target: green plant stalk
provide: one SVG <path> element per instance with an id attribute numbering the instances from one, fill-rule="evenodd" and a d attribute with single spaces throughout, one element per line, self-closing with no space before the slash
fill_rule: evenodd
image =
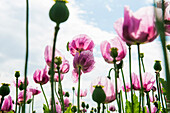
<path id="1" fill-rule="evenodd" d="M 102 103 L 103 107 L 102 105 L 102 113 L 104 113 L 105 109 L 104 111 L 105 107 L 104 109 L 104 103 Z"/>
<path id="2" fill-rule="evenodd" d="M 32 101 L 32 113 L 33 113 L 34 109 L 34 96 L 33 94 Z"/>
<path id="3" fill-rule="evenodd" d="M 25 106 L 26 102 L 26 94 L 27 80 L 27 71 L 28 61 L 29 47 L 29 36 L 28 38 L 29 31 L 28 33 L 29 25 L 29 2 L 30 1 L 26 0 L 26 50 L 25 63 L 24 78 L 25 83 L 24 86 L 24 102 L 23 106 L 22 113 L 25 113 L 25 109 L 26 105 Z"/>
<path id="4" fill-rule="evenodd" d="M 119 102 L 117 88 L 118 90 L 117 85 L 117 72 L 116 59 L 114 57 L 113 61 L 114 65 L 115 77 L 115 81 L 116 93 L 116 98 L 119 111 L 120 111 L 120 106 Z"/>
<path id="5" fill-rule="evenodd" d="M 40 86 L 44 96 L 48 109 L 49 109 L 49 105 L 44 91 L 42 85 L 40 83 Z"/>
<path id="6" fill-rule="evenodd" d="M 18 98 L 18 77 L 16 77 L 16 101 L 15 112 L 17 112 L 17 108 Z"/>
<path id="7" fill-rule="evenodd" d="M 81 67 L 77 67 L 79 68 L 78 79 L 78 88 L 77 101 L 78 113 L 80 113 L 80 99 L 79 101 L 80 95 L 80 79 Z"/>
<path id="8" fill-rule="evenodd" d="M 62 103 L 60 98 L 59 97 L 57 93 L 56 86 L 56 81 L 55 84 L 55 92 L 58 99 L 61 105 L 61 103 Z"/>
<path id="9" fill-rule="evenodd" d="M 122 105 L 121 103 L 123 112 L 124 113 L 124 106 L 123 101 L 122 90 L 120 92 L 120 97 L 122 98 L 120 98 Z"/>
<path id="10" fill-rule="evenodd" d="M 98 112 L 99 113 L 100 113 L 100 103 L 98 103 L 98 108 L 97 106 Z M 79 111 L 78 113 L 80 113 Z"/>
<path id="11" fill-rule="evenodd" d="M 147 102 L 148 107 L 149 111 L 149 113 L 151 113 L 150 100 L 149 96 L 149 92 L 146 92 Z"/>
<path id="12" fill-rule="evenodd" d="M 51 108 L 52 112 L 51 110 L 52 113 L 55 111 L 53 111 L 54 109 L 52 108 L 55 108 L 55 104 L 54 91 L 54 63 L 55 49 L 56 44 L 57 36 L 59 29 L 59 24 L 57 24 L 55 28 L 55 30 L 53 44 L 52 58 L 51 67 L 51 80 L 50 78 L 51 82 L 51 99 L 52 99 L 51 104 Z"/>
<path id="13" fill-rule="evenodd" d="M 73 91 L 73 106 L 74 104 L 74 89 Z"/>
<path id="14" fill-rule="evenodd" d="M 111 74 L 111 71 L 115 68 L 112 68 L 109 70 L 108 77 L 110 77 L 111 80 L 110 72 Z"/>
<path id="15" fill-rule="evenodd" d="M 19 109 L 18 113 L 20 113 L 22 105 L 19 105 Z"/>
<path id="16" fill-rule="evenodd" d="M 124 86 L 125 92 L 125 97 L 127 101 L 127 93 L 125 81 L 124 76 L 123 69 L 121 68 L 122 77 Z"/>
<path id="17" fill-rule="evenodd" d="M 140 56 L 140 44 L 138 42 L 137 46 L 138 50 L 138 56 L 139 70 L 140 79 L 141 89 L 141 93 L 140 91 L 142 98 L 142 108 L 143 110 L 142 111 L 144 112 L 144 94 L 143 85 L 142 78 L 141 69 Z"/>
<path id="18" fill-rule="evenodd" d="M 164 99 L 166 107 L 167 109 L 167 104 L 165 95 L 164 94 Z"/>
<path id="19" fill-rule="evenodd" d="M 62 105 L 62 109 L 63 113 L 64 113 L 65 109 L 64 106 L 63 93 L 61 81 L 60 75 L 61 76 L 60 72 L 60 68 L 61 67 L 57 66 L 57 69 L 59 77 L 59 84 L 60 92 L 59 90 L 60 95 L 59 93 L 62 104 L 60 105 Z"/>
<path id="20" fill-rule="evenodd" d="M 132 74 L 131 69 L 131 45 L 128 45 L 129 49 L 128 47 L 129 51 L 129 74 L 130 78 L 131 90 L 131 95 L 132 109 L 132 113 L 134 113 L 133 103 L 134 105 L 133 100 L 133 90 L 132 79 L 131 72 Z"/>
<path id="21" fill-rule="evenodd" d="M 143 58 L 141 58 L 142 68 L 143 66 L 143 72 L 145 72 L 145 68 L 143 60 Z"/>
<path id="22" fill-rule="evenodd" d="M 2 104 L 4 100 L 4 96 L 1 97 L 0 109 L 2 106 Z"/>
<path id="23" fill-rule="evenodd" d="M 157 76 L 159 76 L 156 72 L 156 81 L 157 87 L 158 97 L 158 101 L 160 101 L 160 95 L 159 82 L 159 77 Z"/>

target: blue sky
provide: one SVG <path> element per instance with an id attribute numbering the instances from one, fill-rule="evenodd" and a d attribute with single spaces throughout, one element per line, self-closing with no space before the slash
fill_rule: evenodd
<path id="1" fill-rule="evenodd" d="M 73 86 L 77 88 L 77 84 L 74 84 L 71 80 L 71 73 L 73 68 L 72 63 L 73 58 L 71 54 L 66 51 L 66 45 L 68 41 L 71 41 L 74 36 L 81 34 L 86 34 L 93 39 L 95 44 L 94 53 L 96 64 L 95 69 L 91 72 L 87 74 L 83 74 L 82 77 L 81 87 L 84 89 L 88 89 L 88 96 L 83 99 L 89 101 L 91 106 L 97 105 L 91 101 L 91 95 L 88 87 L 92 80 L 99 76 L 106 76 L 108 72 L 112 65 L 106 63 L 103 59 L 100 52 L 100 44 L 102 41 L 112 39 L 116 35 L 115 31 L 113 27 L 114 22 L 119 18 L 123 17 L 123 11 L 124 5 L 129 5 L 132 10 L 135 11 L 141 7 L 151 5 L 152 0 L 104 0 L 70 0 L 67 5 L 70 11 L 70 16 L 67 22 L 61 24 L 60 29 L 58 36 L 56 48 L 62 52 L 69 61 L 71 67 L 69 73 L 66 74 L 63 81 L 63 87 L 65 91 L 70 91 Z M 17 0 L 13 1 L 7 0 L 1 0 L 0 3 L 0 44 L 1 45 L 0 52 L 0 83 L 6 82 L 11 84 L 14 79 L 14 74 L 18 69 L 21 73 L 22 78 L 24 73 L 25 53 L 25 1 Z M 44 50 L 46 45 L 52 45 L 54 28 L 55 24 L 50 20 L 48 15 L 50 7 L 55 3 L 51 0 L 30 0 L 29 41 L 29 55 L 28 74 L 28 78 L 30 82 L 30 86 L 35 86 L 39 87 L 39 85 L 35 84 L 32 79 L 33 74 L 36 69 L 41 69 L 45 67 Z M 152 68 L 154 64 L 154 60 L 162 60 L 162 54 L 160 41 L 157 38 L 157 40 L 147 44 L 141 45 L 141 52 L 145 53 L 144 63 L 145 61 L 146 70 L 154 74 L 154 70 Z M 133 60 L 132 63 L 133 65 L 132 70 L 138 74 L 138 67 L 135 65 L 138 63 L 137 59 L 137 55 L 136 46 L 132 46 L 132 55 Z M 125 63 L 124 70 L 128 81 L 128 56 L 126 56 L 124 60 Z M 50 94 L 48 89 L 50 85 L 49 83 L 46 85 L 44 85 L 45 90 L 47 93 L 48 98 L 50 98 Z M 42 103 L 35 104 L 38 111 L 42 112 Z M 42 98 L 36 98 L 36 101 L 42 101 Z M 11 95 L 15 96 L 14 90 L 12 90 Z M 70 100 L 71 102 L 72 93 L 70 92 Z M 164 73 L 162 71 L 162 76 Z"/>

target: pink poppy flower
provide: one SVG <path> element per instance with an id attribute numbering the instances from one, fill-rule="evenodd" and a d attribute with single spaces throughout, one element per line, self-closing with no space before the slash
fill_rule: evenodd
<path id="1" fill-rule="evenodd" d="M 105 101 L 103 102 L 105 103 L 109 103 L 115 100 L 116 98 L 116 96 L 113 83 L 112 84 L 111 80 L 104 76 L 101 76 L 99 77 L 92 82 L 90 88 L 91 93 L 93 93 L 94 89 L 95 89 L 94 86 L 99 85 L 103 86 L 103 89 L 105 93 L 106 97 Z"/>
<path id="2" fill-rule="evenodd" d="M 57 82 L 59 82 L 59 78 L 58 73 L 55 73 L 54 77 L 54 81 Z M 61 82 L 63 80 L 64 76 L 65 75 L 61 74 L 60 75 Z"/>
<path id="3" fill-rule="evenodd" d="M 80 97 L 84 97 L 87 96 L 87 89 L 84 90 L 84 92 L 81 88 L 80 93 Z M 75 91 L 75 95 L 77 96 L 77 91 Z"/>
<path id="4" fill-rule="evenodd" d="M 124 19 L 122 18 L 118 20 L 114 23 L 114 27 L 116 31 L 122 40 L 126 42 L 127 44 L 134 45 L 139 43 L 141 44 L 153 41 L 156 37 L 157 39 L 157 34 L 155 24 L 154 11 L 153 7 L 144 7 L 140 9 L 134 13 L 130 10 L 128 6 L 125 6 L 124 11 Z"/>
<path id="5" fill-rule="evenodd" d="M 153 97 L 154 96 L 149 96 L 150 102 L 155 102 L 156 101 L 156 97 L 155 96 Z"/>
<path id="6" fill-rule="evenodd" d="M 134 73 L 131 74 L 132 78 L 132 82 L 133 88 L 135 90 L 140 90 L 141 87 L 140 82 L 139 76 Z"/>
<path id="7" fill-rule="evenodd" d="M 80 53 L 82 51 L 91 50 L 89 51 L 93 52 L 94 44 L 95 43 L 91 40 L 92 39 L 87 36 L 87 35 L 83 34 L 81 34 L 79 35 L 74 37 L 72 41 L 69 43 L 69 48 L 70 52 L 74 57 L 78 51 Z"/>
<path id="8" fill-rule="evenodd" d="M 157 107 L 155 105 L 151 104 L 151 113 L 156 113 L 157 109 Z M 147 113 L 149 113 L 149 109 L 147 105 L 146 107 L 147 109 Z"/>
<path id="9" fill-rule="evenodd" d="M 39 69 L 37 69 L 34 73 L 33 78 L 36 84 L 37 83 L 42 85 L 45 84 L 49 81 L 48 70 L 46 65 L 45 68 L 41 70 Z"/>
<path id="10" fill-rule="evenodd" d="M 150 91 L 152 88 L 156 80 L 155 79 L 155 78 L 151 73 L 145 72 L 142 76 L 143 85 L 144 91 Z"/>
<path id="11" fill-rule="evenodd" d="M 126 93 L 127 92 L 131 91 L 131 85 L 128 83 L 125 84 L 126 89 Z M 125 89 L 123 85 L 122 88 L 125 93 Z"/>
<path id="12" fill-rule="evenodd" d="M 13 106 L 12 100 L 11 96 L 7 96 L 9 97 L 5 98 L 2 104 L 1 110 L 4 111 L 8 112 L 12 110 Z"/>
<path id="13" fill-rule="evenodd" d="M 70 67 L 69 63 L 65 58 L 60 52 L 60 50 L 59 52 L 56 48 L 55 51 L 55 57 L 61 57 L 62 63 L 60 66 L 60 73 L 63 74 L 68 72 Z M 48 66 L 51 67 L 52 57 L 52 47 L 48 46 L 46 46 L 44 54 L 45 58 L 45 60 Z M 54 65 L 55 69 L 57 66 L 55 63 Z"/>
<path id="14" fill-rule="evenodd" d="M 150 91 L 152 88 L 156 80 L 155 81 L 155 77 L 150 73 L 146 72 L 143 74 L 142 75 L 142 79 L 144 91 Z M 139 76 L 138 76 L 134 73 L 132 73 L 132 79 L 133 89 L 135 90 L 139 90 L 141 88 Z"/>
<path id="15" fill-rule="evenodd" d="M 56 112 L 58 113 L 62 113 L 61 108 L 62 107 L 58 104 L 56 104 Z"/>
<path id="16" fill-rule="evenodd" d="M 35 88 L 30 87 L 29 89 L 28 87 L 28 91 L 33 93 L 31 94 L 33 95 L 37 95 L 41 93 L 40 89 L 39 91 L 37 87 Z"/>
<path id="17" fill-rule="evenodd" d="M 69 98 L 65 97 L 67 98 L 64 98 L 64 102 L 65 108 L 66 110 L 68 106 L 69 108 L 69 102 L 70 104 Z"/>
<path id="18" fill-rule="evenodd" d="M 111 41 L 103 41 L 100 46 L 100 49 L 103 57 L 105 61 L 109 63 L 113 63 L 113 59 L 111 55 L 110 56 L 111 51 L 111 47 L 112 49 L 113 47 L 118 49 L 118 56 L 116 58 L 117 61 L 121 61 L 126 55 L 127 52 L 126 45 L 119 37 L 114 37 L 116 38 L 109 40 Z"/>
<path id="19" fill-rule="evenodd" d="M 81 75 L 83 71 L 83 73 L 85 73 L 90 72 L 94 67 L 95 62 L 94 59 L 93 53 L 91 51 L 87 50 L 88 51 L 83 51 L 80 53 L 76 53 L 76 55 L 74 57 L 73 64 L 74 70 L 72 72 L 73 76 L 72 77 L 74 82 L 77 82 L 78 80 L 78 75 L 79 67 L 81 67 Z"/>
<path id="20" fill-rule="evenodd" d="M 20 92 L 18 96 L 18 103 L 20 103 L 24 102 L 24 90 L 20 91 Z M 26 94 L 26 100 L 27 102 L 30 98 L 31 100 L 32 92 L 28 91 L 27 91 Z"/>

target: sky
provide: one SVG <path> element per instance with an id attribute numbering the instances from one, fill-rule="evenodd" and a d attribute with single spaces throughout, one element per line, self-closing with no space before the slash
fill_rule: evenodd
<path id="1" fill-rule="evenodd" d="M 112 39 L 116 34 L 113 25 L 115 21 L 123 16 L 123 11 L 125 5 L 129 6 L 131 10 L 135 11 L 142 7 L 152 5 L 152 0 L 97 0 L 71 0 L 67 3 L 70 13 L 69 20 L 65 22 L 60 25 L 60 29 L 57 40 L 56 47 L 65 57 L 69 61 L 70 65 L 70 71 L 64 76 L 64 80 L 62 82 L 64 91 L 69 91 L 71 96 L 70 95 L 70 100 L 72 103 L 72 93 L 71 88 L 74 87 L 77 89 L 77 84 L 73 83 L 71 79 L 73 67 L 72 62 L 73 58 L 71 54 L 66 50 L 66 46 L 67 42 L 72 40 L 76 35 L 82 34 L 86 34 L 95 42 L 94 55 L 96 64 L 94 69 L 89 73 L 82 75 L 81 80 L 81 89 L 88 89 L 88 95 L 81 101 L 88 101 L 90 105 L 95 107 L 97 105 L 92 101 L 91 94 L 89 88 L 91 81 L 100 76 L 107 76 L 109 69 L 113 67 L 113 65 L 106 63 L 102 57 L 100 50 L 100 44 L 102 41 Z M 13 98 L 15 97 L 14 88 L 13 84 L 15 71 L 20 71 L 21 75 L 21 78 L 24 77 L 25 53 L 25 22 L 26 18 L 25 1 L 21 0 L 9 1 L 11 0 L 1 0 L 0 3 L 0 46 L 1 44 L 0 53 L 0 83 L 11 83 L 11 94 Z M 36 69 L 43 69 L 46 64 L 44 58 L 44 51 L 47 44 L 52 46 L 55 23 L 49 19 L 49 10 L 54 3 L 54 1 L 50 0 L 30 0 L 29 27 L 29 51 L 28 70 L 28 74 L 29 86 L 38 87 L 40 89 L 39 85 L 34 83 L 33 78 L 33 74 Z M 144 52 L 145 56 L 144 59 L 146 71 L 150 72 L 154 74 L 153 66 L 155 60 L 161 60 L 163 66 L 163 59 L 161 45 L 159 38 L 154 41 L 147 44 L 141 45 L 141 52 Z M 137 46 L 132 46 L 132 72 L 136 72 L 138 75 L 138 67 L 135 65 L 138 63 L 137 56 Z M 43 95 L 41 94 L 34 99 L 38 102 L 35 104 L 38 112 L 42 112 L 42 103 L 39 103 L 38 101 L 46 102 L 42 99 Z M 128 54 L 124 60 L 124 70 L 125 76 L 128 82 Z M 43 86 L 49 100 L 50 94 L 49 89 L 50 85 L 49 83 Z M 167 43 L 170 43 L 169 37 L 166 38 L 168 39 Z M 164 71 L 160 74 L 164 77 Z"/>

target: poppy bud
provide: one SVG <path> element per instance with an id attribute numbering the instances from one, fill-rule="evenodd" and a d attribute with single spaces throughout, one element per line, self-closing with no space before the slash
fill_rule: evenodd
<path id="1" fill-rule="evenodd" d="M 16 78 L 20 77 L 20 72 L 18 71 L 15 72 L 15 76 Z"/>
<path id="2" fill-rule="evenodd" d="M 22 81 L 19 87 L 20 90 L 23 90 L 24 88 L 24 83 L 23 85 Z"/>
<path id="3" fill-rule="evenodd" d="M 75 89 L 73 86 L 72 88 L 73 92 Z"/>
<path id="4" fill-rule="evenodd" d="M 64 96 L 67 97 L 69 97 L 69 92 L 66 92 Z"/>
<path id="5" fill-rule="evenodd" d="M 85 108 L 85 102 L 82 102 L 81 106 L 84 108 Z"/>
<path id="6" fill-rule="evenodd" d="M 95 86 L 95 88 L 92 94 L 92 98 L 95 102 L 100 103 L 104 102 L 106 98 L 106 95 L 103 89 L 102 90 L 102 86 Z"/>
<path id="7" fill-rule="evenodd" d="M 58 24 L 59 24 L 66 21 L 68 19 L 69 15 L 69 11 L 66 5 L 65 6 L 66 1 L 61 1 L 57 0 L 56 2 L 51 8 L 49 13 L 50 19 Z"/>
<path id="8" fill-rule="evenodd" d="M 162 61 L 156 60 L 155 61 L 154 67 L 155 71 L 159 71 L 159 73 L 162 69 L 160 62 Z"/>
<path id="9" fill-rule="evenodd" d="M 4 82 L 0 88 L 0 95 L 3 97 L 9 94 L 10 92 L 9 84 L 6 84 Z"/>
<path id="10" fill-rule="evenodd" d="M 87 110 L 89 108 L 89 104 L 87 104 L 86 107 Z"/>
<path id="11" fill-rule="evenodd" d="M 32 101 L 32 99 L 30 99 L 25 103 L 30 104 Z"/>
<path id="12" fill-rule="evenodd" d="M 111 58 L 116 58 L 118 55 L 118 49 L 113 47 L 112 49 L 111 47 L 111 50 L 110 55 L 113 57 Z"/>
<path id="13" fill-rule="evenodd" d="M 76 106 L 73 106 L 71 109 L 72 112 L 76 112 L 77 110 Z"/>
<path id="14" fill-rule="evenodd" d="M 144 58 L 144 53 L 140 53 L 140 58 Z"/>

